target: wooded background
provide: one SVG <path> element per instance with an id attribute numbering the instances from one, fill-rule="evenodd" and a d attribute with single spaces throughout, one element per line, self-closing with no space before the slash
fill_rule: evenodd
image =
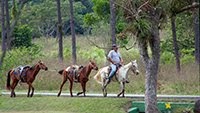
<path id="1" fill-rule="evenodd" d="M 38 58 L 37 56 L 40 52 L 40 46 L 33 44 L 33 39 L 42 37 L 49 38 L 57 38 L 58 42 L 58 59 L 61 63 L 65 58 L 65 52 L 63 52 L 63 37 L 71 36 L 73 37 L 68 39 L 71 40 L 71 56 L 72 64 L 77 64 L 77 54 L 76 35 L 82 35 L 82 38 L 88 38 L 88 42 L 99 49 L 105 51 L 105 56 L 113 43 L 119 44 L 121 48 L 129 49 L 138 48 L 140 55 L 145 67 L 146 74 L 145 89 L 146 89 L 145 93 L 147 97 L 145 98 L 146 106 L 146 113 L 159 112 L 155 107 L 157 101 L 156 97 L 157 91 L 157 79 L 159 64 L 171 64 L 175 63 L 177 72 L 180 73 L 181 69 L 181 63 L 195 63 L 199 66 L 200 58 L 200 49 L 199 26 L 199 0 L 109 0 L 55 0 L 1 0 L 1 55 L 0 66 L 2 71 L 7 71 L 3 69 L 12 67 L 7 63 L 15 64 L 16 59 L 10 60 L 13 55 L 9 54 L 13 51 L 17 51 L 26 50 L 28 54 L 31 54 L 26 63 L 30 62 L 34 59 Z M 16 56 L 19 54 L 16 52 Z"/>

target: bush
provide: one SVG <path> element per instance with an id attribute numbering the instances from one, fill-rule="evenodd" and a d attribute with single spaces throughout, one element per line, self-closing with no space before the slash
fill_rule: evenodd
<path id="1" fill-rule="evenodd" d="M 33 61 L 35 59 L 40 57 L 41 56 L 42 56 L 40 47 L 35 45 L 27 48 L 25 47 L 16 48 L 9 51 L 7 53 L 4 59 L 4 62 L 2 66 L 2 70 L 6 71 L 11 68 L 21 65 L 26 65 Z"/>
<path id="2" fill-rule="evenodd" d="M 182 63 L 183 64 L 187 64 L 195 61 L 195 57 L 191 55 L 186 55 L 184 56 L 180 59 L 181 64 Z"/>
<path id="3" fill-rule="evenodd" d="M 174 63 L 175 59 L 174 54 L 173 54 L 170 52 L 166 52 L 168 51 L 164 52 L 161 54 L 160 60 L 161 64 L 169 64 Z"/>
<path id="4" fill-rule="evenodd" d="M 32 45 L 32 29 L 27 25 L 23 25 L 15 27 L 14 32 L 14 38 L 11 42 L 11 47 L 21 47 L 25 46 L 23 47 L 28 47 Z"/>
<path id="5" fill-rule="evenodd" d="M 95 48 L 97 47 L 92 47 L 91 49 L 87 50 L 80 50 L 78 53 L 80 56 L 81 57 L 85 59 L 95 59 L 97 63 L 104 62 L 105 62 L 105 54 L 103 50 L 101 49 Z"/>
<path id="6" fill-rule="evenodd" d="M 41 52 L 41 48 L 38 46 L 34 45 L 32 46 L 27 48 L 25 47 L 15 48 L 7 52 L 2 65 L 0 73 L 0 77 L 2 80 L 2 82 L 0 82 L 0 86 L 5 86 L 2 84 L 6 84 L 4 82 L 6 81 L 4 76 L 1 75 L 6 75 L 9 70 L 13 68 L 15 68 L 20 65 L 25 66 L 25 65 L 29 65 L 32 61 L 42 56 Z"/>

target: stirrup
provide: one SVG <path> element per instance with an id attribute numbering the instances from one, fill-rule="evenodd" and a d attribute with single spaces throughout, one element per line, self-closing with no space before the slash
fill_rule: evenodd
<path id="1" fill-rule="evenodd" d="M 73 81 L 77 83 L 78 81 L 78 79 L 74 79 Z"/>

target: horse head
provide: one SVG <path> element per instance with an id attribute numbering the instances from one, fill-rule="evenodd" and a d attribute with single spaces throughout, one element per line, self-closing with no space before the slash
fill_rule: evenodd
<path id="1" fill-rule="evenodd" d="M 136 60 L 132 61 L 131 60 L 132 67 L 131 65 L 131 69 L 133 72 L 133 74 L 134 72 L 137 76 L 139 73 L 137 62 Z"/>
<path id="2" fill-rule="evenodd" d="M 91 69 L 98 70 L 98 68 L 95 62 L 90 60 L 90 61 L 89 65 L 93 68 Z"/>
<path id="3" fill-rule="evenodd" d="M 45 70 L 45 71 L 49 69 L 48 68 L 40 59 L 37 64 L 41 70 L 42 69 Z"/>

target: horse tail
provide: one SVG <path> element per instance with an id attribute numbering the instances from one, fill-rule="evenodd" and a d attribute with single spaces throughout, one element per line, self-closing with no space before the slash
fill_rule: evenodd
<path id="1" fill-rule="evenodd" d="M 64 69 L 57 72 L 61 75 L 62 75 L 62 74 L 64 70 Z"/>
<path id="2" fill-rule="evenodd" d="M 7 79 L 6 87 L 9 91 L 11 89 L 10 82 L 10 74 L 12 70 L 11 70 L 8 72 Z"/>
<path id="3" fill-rule="evenodd" d="M 97 83 L 102 84 L 101 80 L 100 71 L 100 69 L 94 77 L 94 79 L 95 79 Z"/>

